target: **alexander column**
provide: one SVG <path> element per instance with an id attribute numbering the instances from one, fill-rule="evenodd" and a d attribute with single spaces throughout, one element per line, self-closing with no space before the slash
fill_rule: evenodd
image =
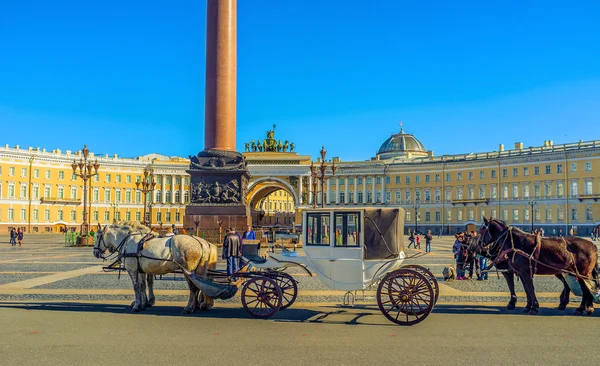
<path id="1" fill-rule="evenodd" d="M 244 157 L 236 151 L 236 29 L 237 23 L 236 10 L 236 0 L 207 0 L 206 49 L 205 122 L 204 149 L 195 156 L 190 156 L 190 182 L 191 200 L 185 211 L 184 224 L 185 228 L 194 228 L 197 221 L 199 229 L 217 229 L 220 223 L 227 227 L 234 227 L 240 230 L 252 219 L 245 201 L 246 191 L 249 175 Z"/>

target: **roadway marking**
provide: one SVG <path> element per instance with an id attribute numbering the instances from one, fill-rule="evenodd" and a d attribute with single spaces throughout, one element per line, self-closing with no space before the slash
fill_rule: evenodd
<path id="1" fill-rule="evenodd" d="M 0 263 L 9 263 L 24 262 L 41 259 L 63 258 L 78 257 L 86 256 L 89 254 L 69 254 L 65 255 L 45 256 L 40 257 L 24 258 L 20 258 L 0 261 Z"/>
<path id="2" fill-rule="evenodd" d="M 31 279 L 20 281 L 0 285 L 0 291 L 6 289 L 29 289 L 33 287 L 39 286 L 63 280 L 81 276 L 87 274 L 97 272 L 102 270 L 102 266 L 95 266 L 76 270 L 58 273 L 46 276 L 39 277 Z"/>

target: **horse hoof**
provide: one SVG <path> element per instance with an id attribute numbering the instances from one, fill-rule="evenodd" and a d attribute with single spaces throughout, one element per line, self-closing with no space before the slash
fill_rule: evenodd
<path id="1" fill-rule="evenodd" d="M 522 313 L 526 314 L 530 314 L 528 313 L 532 310 L 529 308 L 524 308 L 522 311 Z"/>
<path id="2" fill-rule="evenodd" d="M 155 304 L 155 299 L 152 299 L 148 301 L 148 303 L 147 307 L 153 307 Z"/>
<path id="3" fill-rule="evenodd" d="M 558 307 L 558 310 L 565 310 L 567 306 L 567 305 L 560 304 Z"/>
<path id="4" fill-rule="evenodd" d="M 574 315 L 583 315 L 583 310 L 579 309 L 577 309 L 576 311 L 575 309 Z"/>
<path id="5" fill-rule="evenodd" d="M 532 309 L 526 314 L 531 315 L 536 315 L 538 314 L 538 310 L 534 309 Z"/>
<path id="6" fill-rule="evenodd" d="M 589 309 L 587 310 L 586 311 L 586 315 L 591 316 L 593 314 L 594 310 L 595 309 Z"/>
<path id="7" fill-rule="evenodd" d="M 193 312 L 193 310 L 186 308 L 184 308 L 182 312 L 182 314 L 189 314 Z"/>
<path id="8" fill-rule="evenodd" d="M 509 303 L 506 308 L 508 309 L 506 310 L 514 310 L 516 306 L 514 305 L 516 304 Z"/>
<path id="9" fill-rule="evenodd" d="M 132 310 L 133 313 L 138 313 L 140 310 L 141 309 L 137 307 L 133 307 Z"/>

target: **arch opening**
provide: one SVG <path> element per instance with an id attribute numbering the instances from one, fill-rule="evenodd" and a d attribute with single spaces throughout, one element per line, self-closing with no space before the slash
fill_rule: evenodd
<path id="1" fill-rule="evenodd" d="M 291 228 L 296 224 L 297 210 L 297 201 L 295 192 L 285 181 L 277 179 L 265 179 L 250 185 L 247 198 L 247 202 L 251 212 L 253 226 L 258 227 L 286 227 Z"/>

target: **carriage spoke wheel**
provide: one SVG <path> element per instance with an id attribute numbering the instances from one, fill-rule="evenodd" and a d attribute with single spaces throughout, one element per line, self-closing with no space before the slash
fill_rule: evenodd
<path id="1" fill-rule="evenodd" d="M 261 318 L 268 318 L 275 314 L 282 306 L 282 292 L 275 280 L 267 277 L 254 277 L 244 283 L 241 295 L 242 304 L 244 308 L 252 317 Z"/>
<path id="2" fill-rule="evenodd" d="M 388 273 L 381 281 L 378 287 L 377 294 L 377 301 L 380 310 L 387 319 L 399 325 L 414 325 L 424 320 L 430 313 L 433 308 L 434 302 L 434 291 L 429 281 L 423 274 L 411 269 L 402 268 L 395 271 Z"/>
<path id="3" fill-rule="evenodd" d="M 282 294 L 282 301 L 281 310 L 287 309 L 289 307 L 294 303 L 297 297 L 298 291 L 297 284 L 291 275 L 284 272 L 276 272 L 271 274 L 271 278 L 274 279 L 281 290 Z"/>
<path id="4" fill-rule="evenodd" d="M 418 265 L 409 265 L 401 267 L 404 268 L 411 269 L 416 271 L 425 276 L 428 280 L 432 287 L 434 291 L 434 304 L 438 302 L 437 301 L 439 296 L 439 287 L 438 282 L 436 278 L 430 270 L 422 266 Z"/>

